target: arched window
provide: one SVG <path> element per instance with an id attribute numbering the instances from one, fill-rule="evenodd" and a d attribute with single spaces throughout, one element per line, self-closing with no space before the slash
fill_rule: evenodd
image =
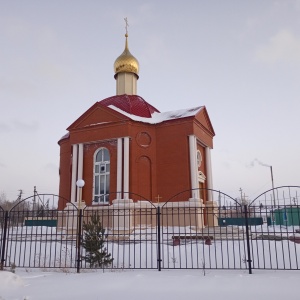
<path id="1" fill-rule="evenodd" d="M 109 202 L 110 182 L 110 155 L 108 149 L 104 148 L 100 148 L 95 152 L 94 161 L 94 204 L 107 203 Z"/>

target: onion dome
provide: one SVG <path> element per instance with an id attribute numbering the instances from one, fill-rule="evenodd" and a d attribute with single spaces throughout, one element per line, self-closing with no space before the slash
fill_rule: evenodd
<path id="1" fill-rule="evenodd" d="M 133 73 L 138 77 L 139 69 L 139 63 L 137 59 L 131 54 L 128 48 L 128 42 L 127 37 L 128 39 L 128 34 L 125 34 L 126 39 L 125 44 L 125 48 L 123 52 L 115 61 L 114 66 L 115 76 L 115 78 L 118 73 L 124 72 Z"/>
<path id="2" fill-rule="evenodd" d="M 160 112 L 157 109 L 148 103 L 141 97 L 137 95 L 129 95 L 123 94 L 125 95 L 119 95 L 110 97 L 105 99 L 101 101 L 99 101 L 99 105 L 100 104 L 107 107 L 112 106 L 114 106 L 127 113 L 133 115 L 147 118 L 151 118 L 153 113 L 156 112 Z"/>

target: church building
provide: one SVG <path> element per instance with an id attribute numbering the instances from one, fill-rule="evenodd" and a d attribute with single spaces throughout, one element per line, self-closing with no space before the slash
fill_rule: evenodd
<path id="1" fill-rule="evenodd" d="M 187 109 L 165 112 L 161 112 L 136 93 L 139 76 L 139 61 L 129 52 L 128 41 L 128 34 L 125 34 L 125 51 L 115 60 L 114 67 L 116 86 L 116 95 L 97 102 L 93 105 L 67 128 L 68 133 L 59 140 L 60 152 L 60 176 L 59 195 L 76 204 L 83 199 L 86 206 L 96 206 L 111 205 L 119 201 L 130 201 L 134 203 L 140 201 L 147 200 L 153 203 L 172 201 L 201 201 L 204 205 L 211 200 L 209 194 L 206 189 L 212 189 L 211 150 L 213 146 L 213 138 L 215 134 L 205 106 L 199 106 Z M 81 191 L 75 184 L 79 179 L 83 179 L 85 183 Z"/>

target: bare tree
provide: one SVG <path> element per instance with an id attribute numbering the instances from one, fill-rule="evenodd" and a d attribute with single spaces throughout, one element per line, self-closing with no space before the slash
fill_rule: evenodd
<path id="1" fill-rule="evenodd" d="M 8 210 L 13 206 L 12 203 L 13 202 L 10 202 L 7 198 L 6 194 L 3 190 L 0 194 L 0 205 L 3 209 L 4 210 Z"/>

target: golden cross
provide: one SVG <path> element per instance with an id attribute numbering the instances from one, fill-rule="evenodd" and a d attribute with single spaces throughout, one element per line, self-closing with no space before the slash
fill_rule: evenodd
<path id="1" fill-rule="evenodd" d="M 157 199 L 157 203 L 159 203 L 161 201 L 159 200 L 163 198 L 158 195 L 159 196 L 155 197 Z"/>
<path id="2" fill-rule="evenodd" d="M 129 26 L 127 18 L 128 17 L 124 18 L 125 22 L 126 35 L 128 35 L 128 28 Z"/>

